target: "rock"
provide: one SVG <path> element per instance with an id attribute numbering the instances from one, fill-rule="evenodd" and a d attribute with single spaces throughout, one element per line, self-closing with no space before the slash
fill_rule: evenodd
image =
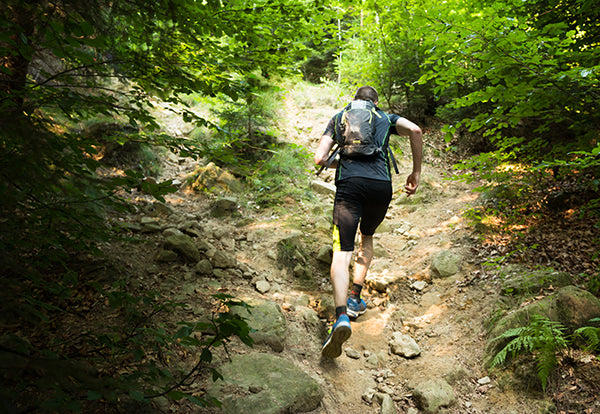
<path id="1" fill-rule="evenodd" d="M 335 314 L 335 306 L 334 301 L 332 295 L 321 295 L 318 300 L 316 310 L 320 318 L 326 319 Z"/>
<path id="2" fill-rule="evenodd" d="M 530 320 L 531 315 L 536 314 L 544 316 L 552 320 L 557 320 L 556 311 L 555 311 L 552 297 L 547 297 L 540 301 L 531 303 L 515 310 L 499 320 L 491 331 L 489 337 L 485 350 L 485 364 L 489 366 L 492 360 L 499 351 L 510 342 L 510 339 L 500 339 L 499 336 L 507 330 L 528 325 Z"/>
<path id="3" fill-rule="evenodd" d="M 310 297 L 306 294 L 301 294 L 294 302 L 295 305 L 297 306 L 301 306 L 308 307 L 310 303 Z"/>
<path id="4" fill-rule="evenodd" d="M 373 251 L 374 257 L 379 258 L 385 258 L 389 255 L 387 250 L 382 246 L 378 244 L 377 243 L 374 247 Z"/>
<path id="5" fill-rule="evenodd" d="M 386 293 L 389 286 L 396 283 L 400 279 L 404 276 L 400 274 L 392 274 L 388 269 L 384 269 L 382 272 L 378 273 L 368 274 L 365 281 L 365 285 L 381 293 Z"/>
<path id="6" fill-rule="evenodd" d="M 178 257 L 177 253 L 171 250 L 170 250 L 160 249 L 157 254 L 156 259 L 159 262 L 171 262 L 176 261 Z"/>
<path id="7" fill-rule="evenodd" d="M 294 276 L 301 279 L 305 279 L 309 278 L 310 274 L 309 270 L 304 266 L 300 264 L 298 264 L 293 268 L 292 272 Z"/>
<path id="8" fill-rule="evenodd" d="M 376 392 L 376 390 L 372 388 L 368 388 L 362 395 L 361 398 L 367 403 L 372 403 Z"/>
<path id="9" fill-rule="evenodd" d="M 418 408 L 428 414 L 436 413 L 440 407 L 447 407 L 455 403 L 456 398 L 452 388 L 445 380 L 429 380 L 416 386 L 413 392 L 413 398 L 417 407 Z"/>
<path id="10" fill-rule="evenodd" d="M 302 242 L 302 233 L 295 231 L 282 238 L 276 243 L 277 255 L 277 260 L 284 266 L 291 269 L 299 265 L 306 265 L 307 261 L 303 254 L 305 248 Z"/>
<path id="11" fill-rule="evenodd" d="M 345 348 L 345 351 L 344 349 L 346 356 L 347 356 L 352 359 L 360 359 L 361 355 L 360 352 L 357 351 L 351 348 Z"/>
<path id="12" fill-rule="evenodd" d="M 305 306 L 298 306 L 296 309 L 296 313 L 300 318 L 304 326 L 305 331 L 313 333 L 320 337 L 322 336 L 326 336 L 326 326 L 321 321 L 316 311 L 312 309 Z"/>
<path id="13" fill-rule="evenodd" d="M 169 216 L 173 214 L 173 209 L 165 204 L 161 202 L 155 202 L 153 205 L 155 211 L 160 215 L 165 216 Z"/>
<path id="14" fill-rule="evenodd" d="M 421 351 L 419 347 L 414 339 L 408 335 L 404 334 L 400 332 L 394 332 L 389 342 L 390 347 L 392 353 L 398 355 L 402 356 L 406 358 L 413 358 L 420 355 Z"/>
<path id="15" fill-rule="evenodd" d="M 508 268 L 509 274 L 502 280 L 501 293 L 505 295 L 511 295 L 531 292 L 536 293 L 542 289 L 552 286 L 556 288 L 564 287 L 572 284 L 572 279 L 570 275 L 565 272 L 539 270 L 531 272 L 526 269 L 514 268 Z"/>
<path id="16" fill-rule="evenodd" d="M 491 383 L 491 379 L 487 376 L 481 378 L 477 381 L 479 385 L 486 385 Z"/>
<path id="17" fill-rule="evenodd" d="M 424 290 L 427 286 L 427 282 L 425 281 L 414 281 L 409 287 L 415 290 L 420 291 Z"/>
<path id="18" fill-rule="evenodd" d="M 573 286 L 567 286 L 560 289 L 554 296 L 557 315 L 559 321 L 568 328 L 572 330 L 585 326 L 600 326 L 598 322 L 593 323 L 589 323 L 590 319 L 600 318 L 600 300 L 590 292 Z"/>
<path id="19" fill-rule="evenodd" d="M 195 264 L 201 259 L 199 251 L 195 244 L 193 239 L 190 236 L 183 234 L 178 235 L 174 234 L 166 237 L 164 241 L 164 245 L 166 250 L 172 250 L 183 256 L 186 261 L 190 262 Z"/>
<path id="20" fill-rule="evenodd" d="M 235 241 L 233 238 L 229 237 L 222 237 L 220 240 L 224 248 L 229 251 L 234 251 L 235 249 Z"/>
<path id="21" fill-rule="evenodd" d="M 600 317 L 600 300 L 589 292 L 573 286 L 567 286 L 558 290 L 555 294 L 517 309 L 498 321 L 490 333 L 485 352 L 485 361 L 488 366 L 494 357 L 511 340 L 506 338 L 500 339 L 500 335 L 509 329 L 526 326 L 530 323 L 531 316 L 535 314 L 545 317 L 552 321 L 559 322 L 571 331 L 587 325 L 599 326 L 597 322 L 591 325 L 588 320 Z"/>
<path id="22" fill-rule="evenodd" d="M 251 306 L 250 310 L 240 307 L 233 307 L 232 313 L 237 314 L 246 320 L 250 328 L 255 331 L 249 334 L 256 344 L 265 344 L 271 347 L 274 352 L 283 352 L 287 328 L 285 317 L 280 307 L 277 303 L 269 301 L 250 301 L 246 302 Z"/>
<path id="23" fill-rule="evenodd" d="M 329 232 L 331 229 L 332 225 L 331 218 L 327 217 L 319 217 L 314 221 L 314 225 L 315 229 L 324 231 Z"/>
<path id="24" fill-rule="evenodd" d="M 209 260 L 207 259 L 203 259 L 198 262 L 195 267 L 195 271 L 200 274 L 204 275 L 207 274 L 211 274 L 213 270 L 213 268 Z"/>
<path id="25" fill-rule="evenodd" d="M 198 240 L 197 245 L 198 249 L 204 253 L 204 254 L 210 258 L 214 256 L 217 251 L 216 247 L 212 245 L 212 244 L 205 240 Z"/>
<path id="26" fill-rule="evenodd" d="M 319 250 L 316 257 L 318 261 L 319 261 L 328 265 L 330 265 L 332 261 L 333 248 L 332 248 L 331 244 L 327 244 L 329 245 L 322 246 Z"/>
<path id="27" fill-rule="evenodd" d="M 155 224 L 158 222 L 157 219 L 150 217 L 149 217 L 144 216 L 140 218 L 140 224 L 143 225 L 151 224 Z"/>
<path id="28" fill-rule="evenodd" d="M 315 180 L 311 182 L 311 188 L 316 192 L 320 194 L 334 196 L 336 191 L 336 188 L 334 184 L 332 184 L 321 181 L 320 181 Z"/>
<path id="29" fill-rule="evenodd" d="M 242 184 L 230 173 L 222 169 L 212 162 L 211 162 L 205 166 L 199 166 L 190 176 L 195 178 L 191 185 L 191 188 L 196 191 L 208 191 L 216 193 L 225 191 L 226 192 L 239 192 L 242 188 Z"/>
<path id="30" fill-rule="evenodd" d="M 163 231 L 163 235 L 164 237 L 177 236 L 182 236 L 184 233 L 178 229 L 173 227 L 168 227 Z"/>
<path id="31" fill-rule="evenodd" d="M 226 269 L 229 268 L 235 268 L 237 265 L 237 261 L 236 257 L 228 253 L 223 251 L 217 250 L 214 254 L 210 259 L 212 265 L 216 268 Z"/>
<path id="32" fill-rule="evenodd" d="M 403 220 L 401 220 L 396 224 L 394 226 L 393 233 L 396 233 L 401 235 L 405 235 L 413 228 L 412 224 Z"/>
<path id="33" fill-rule="evenodd" d="M 448 250 L 439 253 L 434 257 L 431 266 L 432 272 L 440 277 L 447 277 L 451 276 L 455 274 L 459 271 L 459 267 L 462 259 L 460 255 Z"/>
<path id="34" fill-rule="evenodd" d="M 208 389 L 208 394 L 222 402 L 223 406 L 223 412 L 230 414 L 249 414 L 258 413 L 265 414 L 298 413 L 309 412 L 318 408 L 324 395 L 317 382 L 291 362 L 282 358 L 272 355 L 260 353 L 258 354 L 243 354 L 234 356 L 230 363 L 223 365 L 220 371 L 224 379 L 211 384 Z"/>
<path id="35" fill-rule="evenodd" d="M 155 233 L 159 232 L 163 229 L 162 228 L 158 221 L 155 220 L 150 218 L 142 218 L 141 223 L 141 232 L 146 233 Z"/>
<path id="36" fill-rule="evenodd" d="M 211 215 L 215 217 L 222 217 L 227 215 L 231 215 L 236 212 L 239 206 L 236 200 L 232 198 L 226 197 L 227 198 L 222 198 L 215 201 L 212 207 Z"/>
<path id="37" fill-rule="evenodd" d="M 373 368 L 377 368 L 386 365 L 387 356 L 384 352 L 380 352 L 378 353 L 372 353 L 367 356 L 366 355 L 365 361 L 366 365 Z"/>
<path id="38" fill-rule="evenodd" d="M 255 286 L 258 292 L 259 292 L 262 294 L 263 294 L 269 291 L 271 287 L 271 286 L 268 281 L 262 280 L 260 280 L 256 282 Z"/>
<path id="39" fill-rule="evenodd" d="M 393 401 L 390 395 L 386 394 L 383 394 L 382 397 L 380 414 L 397 414 L 397 412 Z"/>

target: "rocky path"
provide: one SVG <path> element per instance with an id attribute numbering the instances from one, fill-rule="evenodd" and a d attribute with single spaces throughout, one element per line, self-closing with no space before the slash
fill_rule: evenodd
<path id="1" fill-rule="evenodd" d="M 283 272 L 272 254 L 278 241 L 297 230 L 325 246 L 329 241 L 328 233 L 322 227 L 323 214 L 317 213 L 296 218 L 296 230 L 289 228 L 298 207 L 291 203 L 288 212 L 273 215 L 256 213 L 247 225 L 215 219 L 205 219 L 202 226 L 211 228 L 211 237 L 221 241 L 214 243 L 232 253 L 248 272 L 243 279 L 232 282 L 195 282 L 190 290 L 220 287 L 244 300 L 273 304 L 283 316 L 287 328 L 280 334 L 281 350 L 260 343 L 252 350 L 242 346 L 233 350 L 233 354 L 269 353 L 292 363 L 316 382 L 323 392 L 317 407 L 311 413 L 403 413 L 434 412 L 457 413 L 533 413 L 539 411 L 538 403 L 513 394 L 489 378 L 481 362 L 486 339 L 486 323 L 493 313 L 497 290 L 471 255 L 471 234 L 461 212 L 477 199 L 468 184 L 444 180 L 448 169 L 432 162 L 433 152 L 427 144 L 421 186 L 417 195 L 409 199 L 400 190 L 411 166 L 410 156 L 399 157 L 402 174 L 395 177 L 395 195 L 387 217 L 375 238 L 375 257 L 368 276 L 365 297 L 369 304 L 369 310 L 352 324 L 353 333 L 340 357 L 334 360 L 321 360 L 320 348 L 332 316 L 330 284 L 327 270 L 314 276 L 321 288 L 317 291 L 302 290 Z M 335 111 L 335 98 L 328 104 L 319 104 L 319 94 L 315 92 L 312 99 L 300 105 L 289 95 L 285 100 L 286 113 L 291 114 L 283 128 L 286 138 L 313 151 L 328 119 Z M 204 208 L 193 194 L 170 196 L 180 213 L 189 215 Z M 433 268 L 434 257 L 449 251 L 458 261 L 458 267 L 442 277 Z M 182 179 L 193 165 L 174 160 L 172 169 L 165 169 L 165 178 Z M 404 356 L 389 343 L 400 337 L 411 340 L 416 354 Z M 261 395 L 261 386 L 251 386 L 244 390 L 232 391 L 233 400 Z M 323 195 L 319 205 L 310 211 L 329 212 L 332 205 L 332 195 Z M 408 143 L 399 141 L 398 146 L 409 155 Z M 331 176 L 326 173 L 318 181 L 331 181 Z M 246 410 L 230 412 L 255 412 L 248 402 Z M 266 282 L 266 288 L 257 288 L 259 282 Z"/>

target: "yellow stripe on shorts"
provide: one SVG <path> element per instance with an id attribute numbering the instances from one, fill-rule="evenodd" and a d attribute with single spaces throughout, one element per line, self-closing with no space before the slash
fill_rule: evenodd
<path id="1" fill-rule="evenodd" d="M 341 245 L 339 232 L 339 228 L 336 224 L 333 227 L 333 252 L 337 252 L 341 251 Z"/>

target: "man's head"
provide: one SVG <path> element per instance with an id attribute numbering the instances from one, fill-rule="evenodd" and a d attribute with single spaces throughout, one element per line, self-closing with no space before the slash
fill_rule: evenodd
<path id="1" fill-rule="evenodd" d="M 374 88 L 370 86 L 363 86 L 359 88 L 358 89 L 354 98 L 356 100 L 370 100 L 374 103 L 378 103 L 378 94 L 375 88 Z"/>

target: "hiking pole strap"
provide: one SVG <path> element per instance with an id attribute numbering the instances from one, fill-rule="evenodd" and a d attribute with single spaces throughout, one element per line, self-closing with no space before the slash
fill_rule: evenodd
<path id="1" fill-rule="evenodd" d="M 392 162 L 392 164 L 397 175 L 398 173 L 399 175 L 399 171 L 396 160 L 390 147 L 388 145 L 388 153 Z"/>
<path id="2" fill-rule="evenodd" d="M 337 155 L 340 151 L 340 149 L 341 149 L 339 144 L 337 144 L 337 146 L 335 149 L 328 158 L 324 166 L 323 164 L 316 174 L 318 176 L 322 171 L 330 166 Z"/>

